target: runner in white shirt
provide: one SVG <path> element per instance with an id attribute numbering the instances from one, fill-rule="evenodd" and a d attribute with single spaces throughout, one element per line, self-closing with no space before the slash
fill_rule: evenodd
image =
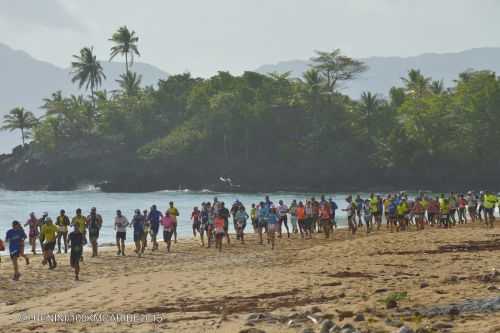
<path id="1" fill-rule="evenodd" d="M 278 212 L 279 216 L 278 233 L 278 237 L 281 238 L 282 234 L 281 227 L 283 223 L 287 232 L 288 238 L 290 238 L 290 234 L 288 225 L 287 220 L 288 222 L 287 215 L 289 211 L 288 206 L 284 204 L 282 200 L 279 201 Z"/>
<path id="2" fill-rule="evenodd" d="M 125 256 L 125 244 L 127 227 L 129 226 L 129 222 L 125 216 L 123 216 L 120 210 L 117 210 L 115 219 L 114 228 L 116 231 L 116 242 L 118 250 L 117 253 L 118 257 L 120 255 Z"/>

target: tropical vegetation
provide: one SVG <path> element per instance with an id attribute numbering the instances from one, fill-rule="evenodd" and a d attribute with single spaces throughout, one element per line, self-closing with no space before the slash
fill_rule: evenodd
<path id="1" fill-rule="evenodd" d="M 341 93 L 341 88 L 367 69 L 364 64 L 345 55 L 338 49 L 328 52 L 316 52 L 310 69 L 300 78 L 292 78 L 289 73 L 271 73 L 267 75 L 251 72 L 235 75 L 222 71 L 209 78 L 196 78 L 187 73 L 172 75 L 155 86 L 142 87 L 140 76 L 129 69 L 134 54 L 139 55 L 136 33 L 122 26 L 112 38 L 111 58 L 122 54 L 126 61 L 125 71 L 119 81 L 121 89 L 113 92 L 98 90 L 105 75 L 91 48 L 83 48 L 75 58 L 73 82 L 90 91 L 90 96 L 62 96 L 59 91 L 44 100 L 45 116 L 38 122 L 19 122 L 17 115 L 6 120 L 6 127 L 23 131 L 33 127 L 33 141 L 7 163 L 30 157 L 32 165 L 26 166 L 44 175 L 42 180 L 31 176 L 25 185 L 67 187 L 86 181 L 97 182 L 106 181 L 113 191 L 139 191 L 184 187 L 199 189 L 217 185 L 219 177 L 229 177 L 244 190 L 292 189 L 297 190 L 331 190 L 409 188 L 437 188 L 458 189 L 499 184 L 500 144 L 500 79 L 491 71 L 469 71 L 462 73 L 450 87 L 421 73 L 418 69 L 411 69 L 398 87 L 392 88 L 385 97 L 365 91 L 356 101 Z M 6 184 L 26 183 L 22 167 L 10 168 L 0 178 Z"/>

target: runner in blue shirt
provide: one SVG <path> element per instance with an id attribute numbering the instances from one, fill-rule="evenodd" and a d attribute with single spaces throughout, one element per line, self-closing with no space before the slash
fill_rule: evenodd
<path id="1" fill-rule="evenodd" d="M 14 220 L 12 223 L 12 229 L 8 230 L 6 234 L 5 241 L 9 243 L 9 250 L 14 269 L 14 275 L 13 280 L 18 281 L 21 275 L 18 268 L 18 257 L 22 254 L 21 247 L 24 246 L 24 241 L 27 237 L 19 222 Z"/>
<path id="2" fill-rule="evenodd" d="M 157 235 L 159 231 L 159 229 L 160 221 L 163 216 L 163 214 L 158 210 L 156 205 L 153 205 L 149 213 L 148 218 L 147 218 L 150 223 L 151 227 L 150 231 L 153 244 L 152 252 L 153 251 L 158 250 Z"/>

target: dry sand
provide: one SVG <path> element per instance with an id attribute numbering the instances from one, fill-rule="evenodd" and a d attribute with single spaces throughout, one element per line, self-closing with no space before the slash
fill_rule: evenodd
<path id="1" fill-rule="evenodd" d="M 7 256 L 0 265 L 0 332 L 238 332 L 254 328 L 268 332 L 301 332 L 308 327 L 319 333 L 322 318 L 330 318 L 339 326 L 350 323 L 361 332 L 396 332 L 399 320 L 412 329 L 428 327 L 428 332 L 500 332 L 500 312 L 478 313 L 463 312 L 431 318 L 414 313 L 416 309 L 461 302 L 467 299 L 492 299 L 499 296 L 500 277 L 491 270 L 500 268 L 500 228 L 487 229 L 482 225 L 468 225 L 447 230 L 429 227 L 423 231 L 389 233 L 384 230 L 366 236 L 362 231 L 352 240 L 345 230 L 337 231 L 333 240 L 324 240 L 322 234 L 314 234 L 314 240 L 302 240 L 296 236 L 279 240 L 275 252 L 268 246 L 259 246 L 252 234 L 244 245 L 234 239 L 230 247 L 225 246 L 222 253 L 201 247 L 197 240 L 185 240 L 173 245 L 173 253 L 166 254 L 162 243 L 159 252 L 148 251 L 143 258 L 137 258 L 130 249 L 127 257 L 116 257 L 114 247 L 101 252 L 98 258 L 86 257 L 82 266 L 81 281 L 74 281 L 67 255 L 57 255 L 59 265 L 53 272 L 42 266 L 40 256 L 33 257 L 30 266 L 20 265 L 22 276 L 18 283 L 11 280 L 12 268 Z M 20 316 L 29 313 L 85 313 L 96 312 L 160 315 L 162 323 L 55 323 L 43 321 L 20 321 Z M 386 300 L 394 292 L 407 293 L 394 309 L 386 309 Z M 248 321 L 249 314 L 264 313 L 260 319 Z M 357 313 L 363 313 L 365 321 L 353 321 Z M 462 245 L 455 249 L 448 245 Z"/>

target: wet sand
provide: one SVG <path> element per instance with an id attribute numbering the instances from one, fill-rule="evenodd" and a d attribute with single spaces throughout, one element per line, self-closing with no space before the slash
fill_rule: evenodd
<path id="1" fill-rule="evenodd" d="M 394 332 L 403 324 L 414 330 L 433 332 L 500 332 L 500 312 L 455 310 L 435 316 L 425 312 L 437 305 L 459 304 L 468 299 L 493 299 L 500 294 L 500 274 L 492 270 L 500 270 L 500 226 L 488 230 L 482 225 L 477 224 L 457 227 L 449 230 L 428 227 L 423 231 L 388 233 L 385 228 L 369 235 L 360 231 L 353 240 L 345 229 L 335 232 L 333 240 L 325 240 L 323 234 L 315 234 L 313 240 L 302 240 L 296 235 L 278 240 L 274 252 L 266 245 L 258 245 L 254 236 L 250 234 L 245 244 L 240 244 L 233 236 L 231 246 L 225 245 L 222 253 L 201 247 L 198 240 L 182 240 L 172 246 L 173 253 L 166 254 L 163 242 L 157 252 L 146 251 L 145 257 L 137 258 L 129 247 L 127 257 L 117 257 L 115 248 L 102 249 L 99 258 L 90 258 L 87 253 L 81 268 L 81 281 L 75 281 L 67 255 L 57 255 L 58 267 L 52 271 L 41 265 L 41 256 L 31 256 L 31 263 L 28 267 L 20 260 L 21 278 L 19 282 L 12 282 L 12 267 L 8 257 L 3 257 L 0 266 L 0 332 L 176 332 L 252 332 L 251 328 L 269 332 L 300 332 L 309 327 L 320 333 L 322 320 L 329 319 L 341 327 L 349 323 L 360 332 Z M 19 317 L 27 313 L 87 313 L 100 312 L 142 315 L 161 316 L 161 323 L 144 322 L 56 323 L 44 321 L 21 321 Z M 391 298 L 397 300 L 392 309 L 387 306 Z"/>

